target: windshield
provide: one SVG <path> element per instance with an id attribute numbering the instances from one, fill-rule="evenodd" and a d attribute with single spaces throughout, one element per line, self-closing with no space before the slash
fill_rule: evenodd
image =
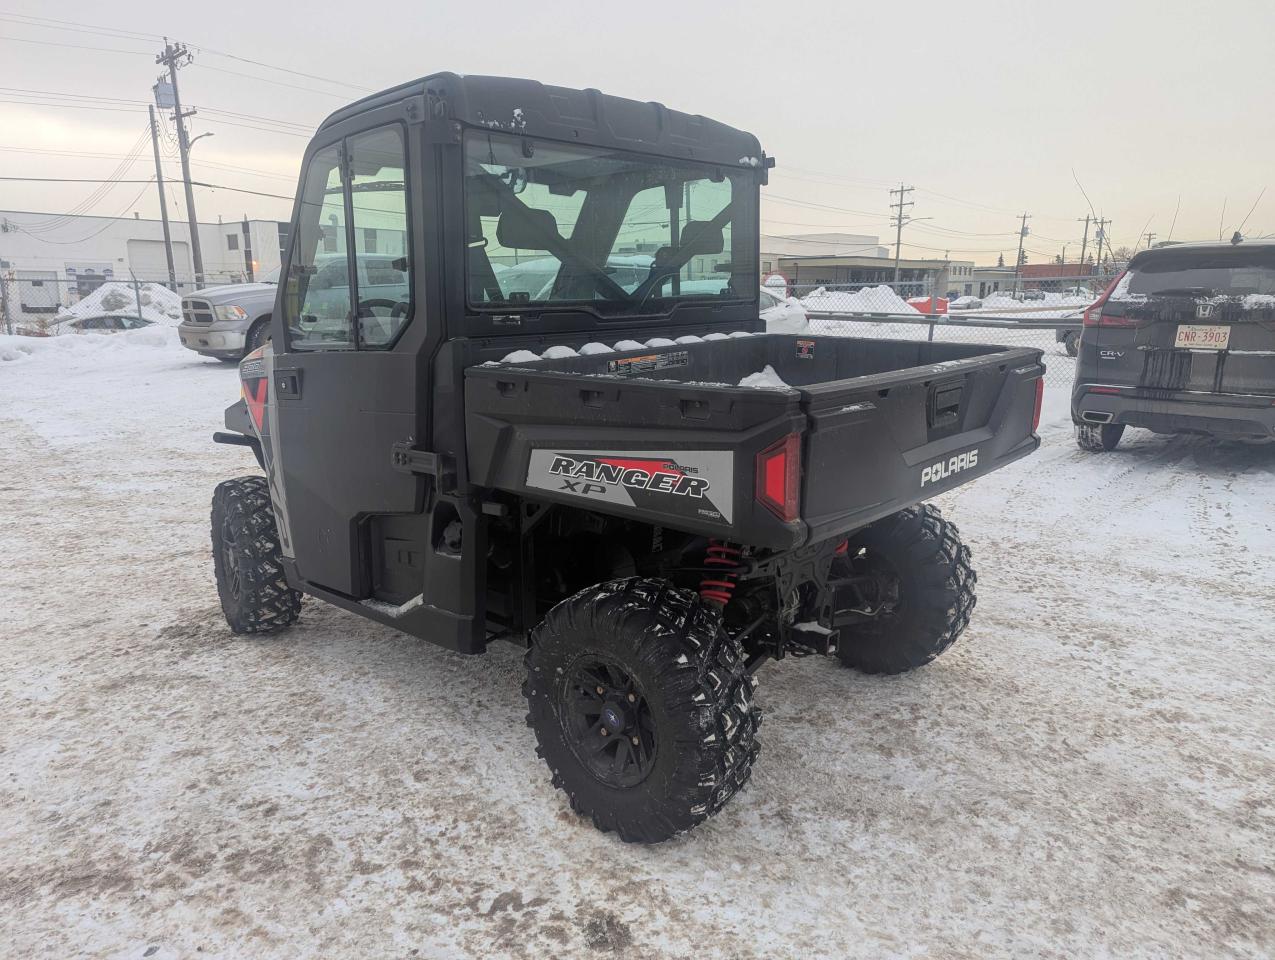
<path id="1" fill-rule="evenodd" d="M 1207 296 L 1228 297 L 1269 296 L 1275 294 L 1275 250 L 1246 250 L 1240 249 L 1211 252 L 1185 251 L 1179 255 L 1168 254 L 1152 259 L 1132 270 L 1122 288 L 1113 293 L 1113 299 L 1134 299 L 1153 296 Z"/>
<path id="2" fill-rule="evenodd" d="M 503 309 L 549 304 L 585 303 L 601 314 L 665 311 L 680 300 L 751 299 L 758 285 L 755 245 L 756 176 L 754 171 L 633 155 L 605 149 L 542 142 L 497 133 L 477 132 L 466 137 L 466 198 L 469 303 Z"/>

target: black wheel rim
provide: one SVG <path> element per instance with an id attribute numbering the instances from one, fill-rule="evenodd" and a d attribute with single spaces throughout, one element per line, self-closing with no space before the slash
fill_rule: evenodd
<path id="1" fill-rule="evenodd" d="M 654 718 L 644 693 L 624 666 L 588 655 L 579 659 L 565 672 L 561 690 L 561 720 L 567 743 L 582 765 L 605 785 L 619 789 L 634 787 L 648 776 L 655 763 L 657 742 Z"/>
<path id="2" fill-rule="evenodd" d="M 880 553 L 866 548 L 849 558 L 852 572 L 856 575 L 869 577 L 872 585 L 871 594 L 868 598 L 870 606 L 875 606 L 879 608 L 875 616 L 879 621 L 898 616 L 902 609 L 904 600 L 901 579 L 895 565 Z"/>
<path id="3" fill-rule="evenodd" d="M 236 532 L 228 521 L 223 523 L 221 530 L 221 551 L 227 587 L 232 597 L 238 599 L 241 592 L 241 572 Z"/>

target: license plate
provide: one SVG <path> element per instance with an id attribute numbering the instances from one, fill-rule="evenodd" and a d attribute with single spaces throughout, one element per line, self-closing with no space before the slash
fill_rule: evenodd
<path id="1" fill-rule="evenodd" d="M 1223 325 L 1178 325 L 1174 346 L 1180 348 L 1207 350 L 1226 350 L 1229 345 L 1230 327 Z"/>

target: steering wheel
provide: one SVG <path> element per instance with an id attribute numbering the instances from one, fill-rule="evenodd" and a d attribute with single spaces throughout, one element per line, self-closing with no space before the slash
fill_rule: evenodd
<path id="1" fill-rule="evenodd" d="M 391 310 L 391 317 L 401 304 L 401 302 L 392 300 L 385 298 L 371 298 L 373 299 L 359 300 L 358 307 L 359 316 L 364 316 L 363 310 L 371 310 L 375 308 L 381 308 Z"/>

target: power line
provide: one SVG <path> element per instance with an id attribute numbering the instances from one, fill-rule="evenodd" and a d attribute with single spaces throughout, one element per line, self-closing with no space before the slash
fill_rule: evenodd
<path id="1" fill-rule="evenodd" d="M 91 25 L 53 18 L 20 15 L 0 14 L 0 19 L 22 25 L 75 33 L 93 34 L 122 39 L 134 39 L 149 42 L 160 41 L 164 39 L 161 35 L 126 30 L 100 25 Z M 186 45 L 202 52 L 253 65 L 278 72 L 370 93 L 376 90 L 361 85 L 312 74 L 245 57 L 196 43 Z"/>
<path id="2" fill-rule="evenodd" d="M 348 102 L 349 98 L 348 94 L 342 94 L 321 90 L 311 87 L 297 85 L 228 69 L 203 63 L 197 65 L 200 70 L 209 70 L 250 79 L 258 82 L 267 83 L 304 92 L 309 92 L 331 97 Z"/>
<path id="3" fill-rule="evenodd" d="M 72 245 L 84 242 L 95 237 L 110 228 L 112 224 L 126 217 L 128 213 L 140 199 L 145 192 L 150 183 L 154 182 L 154 177 L 149 180 L 144 181 L 145 185 L 129 203 L 120 214 L 109 218 L 107 223 L 92 233 L 74 240 L 50 240 L 30 232 L 20 225 L 12 224 L 16 229 L 31 236 L 42 243 L 57 245 Z M 138 182 L 136 181 L 119 181 L 123 182 Z"/>
<path id="4" fill-rule="evenodd" d="M 29 38 L 23 38 L 8 36 L 0 36 L 0 41 L 17 42 L 67 48 L 137 55 L 145 55 L 145 51 L 130 50 L 119 48 L 112 48 L 55 41 L 41 40 Z"/>
<path id="5" fill-rule="evenodd" d="M 154 177 L 147 180 L 129 179 L 109 180 L 102 178 L 64 178 L 42 177 L 10 176 L 0 176 L 0 181 L 23 182 L 78 183 L 124 183 L 128 184 L 149 183 L 153 182 Z M 196 180 L 191 180 L 191 185 L 208 189 L 223 190 L 270 198 L 285 200 L 292 202 L 295 197 L 252 190 Z"/>

